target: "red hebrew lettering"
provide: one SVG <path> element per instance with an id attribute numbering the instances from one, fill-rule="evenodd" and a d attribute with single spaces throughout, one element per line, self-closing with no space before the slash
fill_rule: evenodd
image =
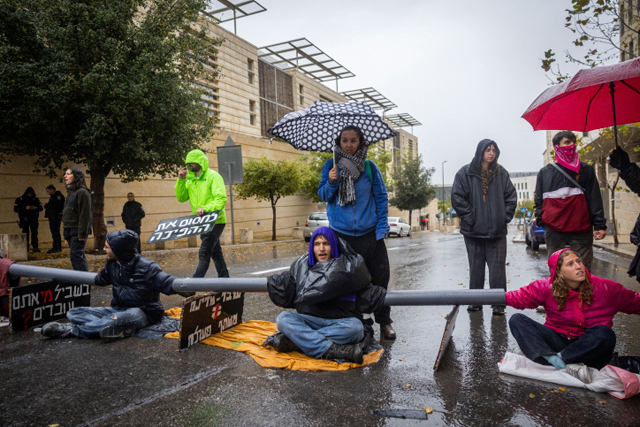
<path id="1" fill-rule="evenodd" d="M 48 290 L 44 291 L 44 296 L 43 294 L 44 301 L 43 301 L 44 303 L 48 302 L 52 302 L 53 300 L 53 298 L 51 290 Z M 47 295 L 49 299 L 47 301 Z"/>
<path id="2" fill-rule="evenodd" d="M 215 313 L 214 311 L 213 319 L 216 319 L 218 315 L 220 306 L 220 304 L 216 304 Z"/>
<path id="3" fill-rule="evenodd" d="M 28 321 L 31 319 L 32 315 L 32 310 L 28 310 L 24 312 L 22 316 L 25 320 L 25 329 L 28 329 Z"/>

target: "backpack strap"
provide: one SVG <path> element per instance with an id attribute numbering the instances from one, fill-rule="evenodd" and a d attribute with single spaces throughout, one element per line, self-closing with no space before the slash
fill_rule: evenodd
<path id="1" fill-rule="evenodd" d="M 365 170 L 371 182 L 372 184 L 373 182 L 373 177 L 370 162 L 368 159 L 365 159 Z"/>
<path id="2" fill-rule="evenodd" d="M 551 163 L 553 167 L 554 167 L 570 181 L 586 195 L 586 192 L 584 188 L 574 179 L 556 163 Z"/>

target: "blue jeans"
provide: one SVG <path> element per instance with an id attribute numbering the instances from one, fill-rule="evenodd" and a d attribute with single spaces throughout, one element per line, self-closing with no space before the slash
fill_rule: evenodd
<path id="1" fill-rule="evenodd" d="M 229 275 L 219 240 L 219 238 L 223 231 L 226 224 L 216 224 L 211 232 L 201 235 L 202 243 L 199 252 L 199 262 L 195 273 L 193 277 L 204 277 L 209 267 L 211 258 L 213 260 L 219 277 L 229 277 Z"/>
<path id="2" fill-rule="evenodd" d="M 280 313 L 277 319 L 277 328 L 301 349 L 304 354 L 311 356 L 315 358 L 319 358 L 330 348 L 333 343 L 340 344 L 348 344 L 360 342 L 364 337 L 364 328 L 362 322 L 355 317 L 338 319 L 326 319 L 313 316 L 285 311 Z"/>
<path id="3" fill-rule="evenodd" d="M 108 326 L 134 326 L 136 330 L 146 327 L 149 323 L 145 313 L 139 308 L 113 307 L 75 307 L 67 312 L 67 318 L 73 325 L 73 334 L 78 337 L 87 339 L 92 338 L 98 338 L 101 330 Z"/>
<path id="4" fill-rule="evenodd" d="M 83 241 L 78 240 L 78 228 L 65 228 L 63 232 L 65 240 L 68 242 L 70 249 L 70 259 L 73 269 L 77 271 L 89 271 L 85 253 L 85 249 L 86 239 Z"/>
<path id="5" fill-rule="evenodd" d="M 547 327 L 522 314 L 518 313 L 509 318 L 509 327 L 520 348 L 527 358 L 541 364 L 548 364 L 543 357 L 553 355 L 560 352 L 565 363 L 583 363 L 590 367 L 601 369 L 611 360 L 616 342 L 616 335 L 608 326 L 600 325 L 587 329 L 581 336 L 575 339 L 569 339 Z"/>

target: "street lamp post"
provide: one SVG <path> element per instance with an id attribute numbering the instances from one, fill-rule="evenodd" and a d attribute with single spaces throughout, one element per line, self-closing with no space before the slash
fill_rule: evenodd
<path id="1" fill-rule="evenodd" d="M 445 222 L 444 224 L 445 212 L 444 214 L 445 206 L 445 201 L 444 178 L 444 164 L 448 161 L 446 160 L 442 162 L 442 223 L 444 226 Z"/>

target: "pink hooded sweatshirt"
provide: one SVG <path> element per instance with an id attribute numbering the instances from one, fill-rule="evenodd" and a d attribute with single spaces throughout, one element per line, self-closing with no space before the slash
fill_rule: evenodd
<path id="1" fill-rule="evenodd" d="M 556 251 L 549 259 L 548 264 L 551 270 L 551 278 L 537 280 L 518 290 L 506 292 L 506 304 L 517 309 L 532 309 L 542 305 L 547 313 L 545 325 L 556 332 L 571 338 L 576 338 L 580 336 L 589 328 L 599 325 L 613 326 L 612 320 L 617 312 L 623 312 L 629 314 L 640 314 L 640 293 L 629 290 L 616 282 L 593 275 L 585 268 L 586 273 L 593 288 L 592 305 L 581 304 L 578 291 L 570 290 L 566 300 L 566 309 L 558 311 L 558 303 L 553 295 L 551 286 L 560 253 L 568 249 Z"/>

